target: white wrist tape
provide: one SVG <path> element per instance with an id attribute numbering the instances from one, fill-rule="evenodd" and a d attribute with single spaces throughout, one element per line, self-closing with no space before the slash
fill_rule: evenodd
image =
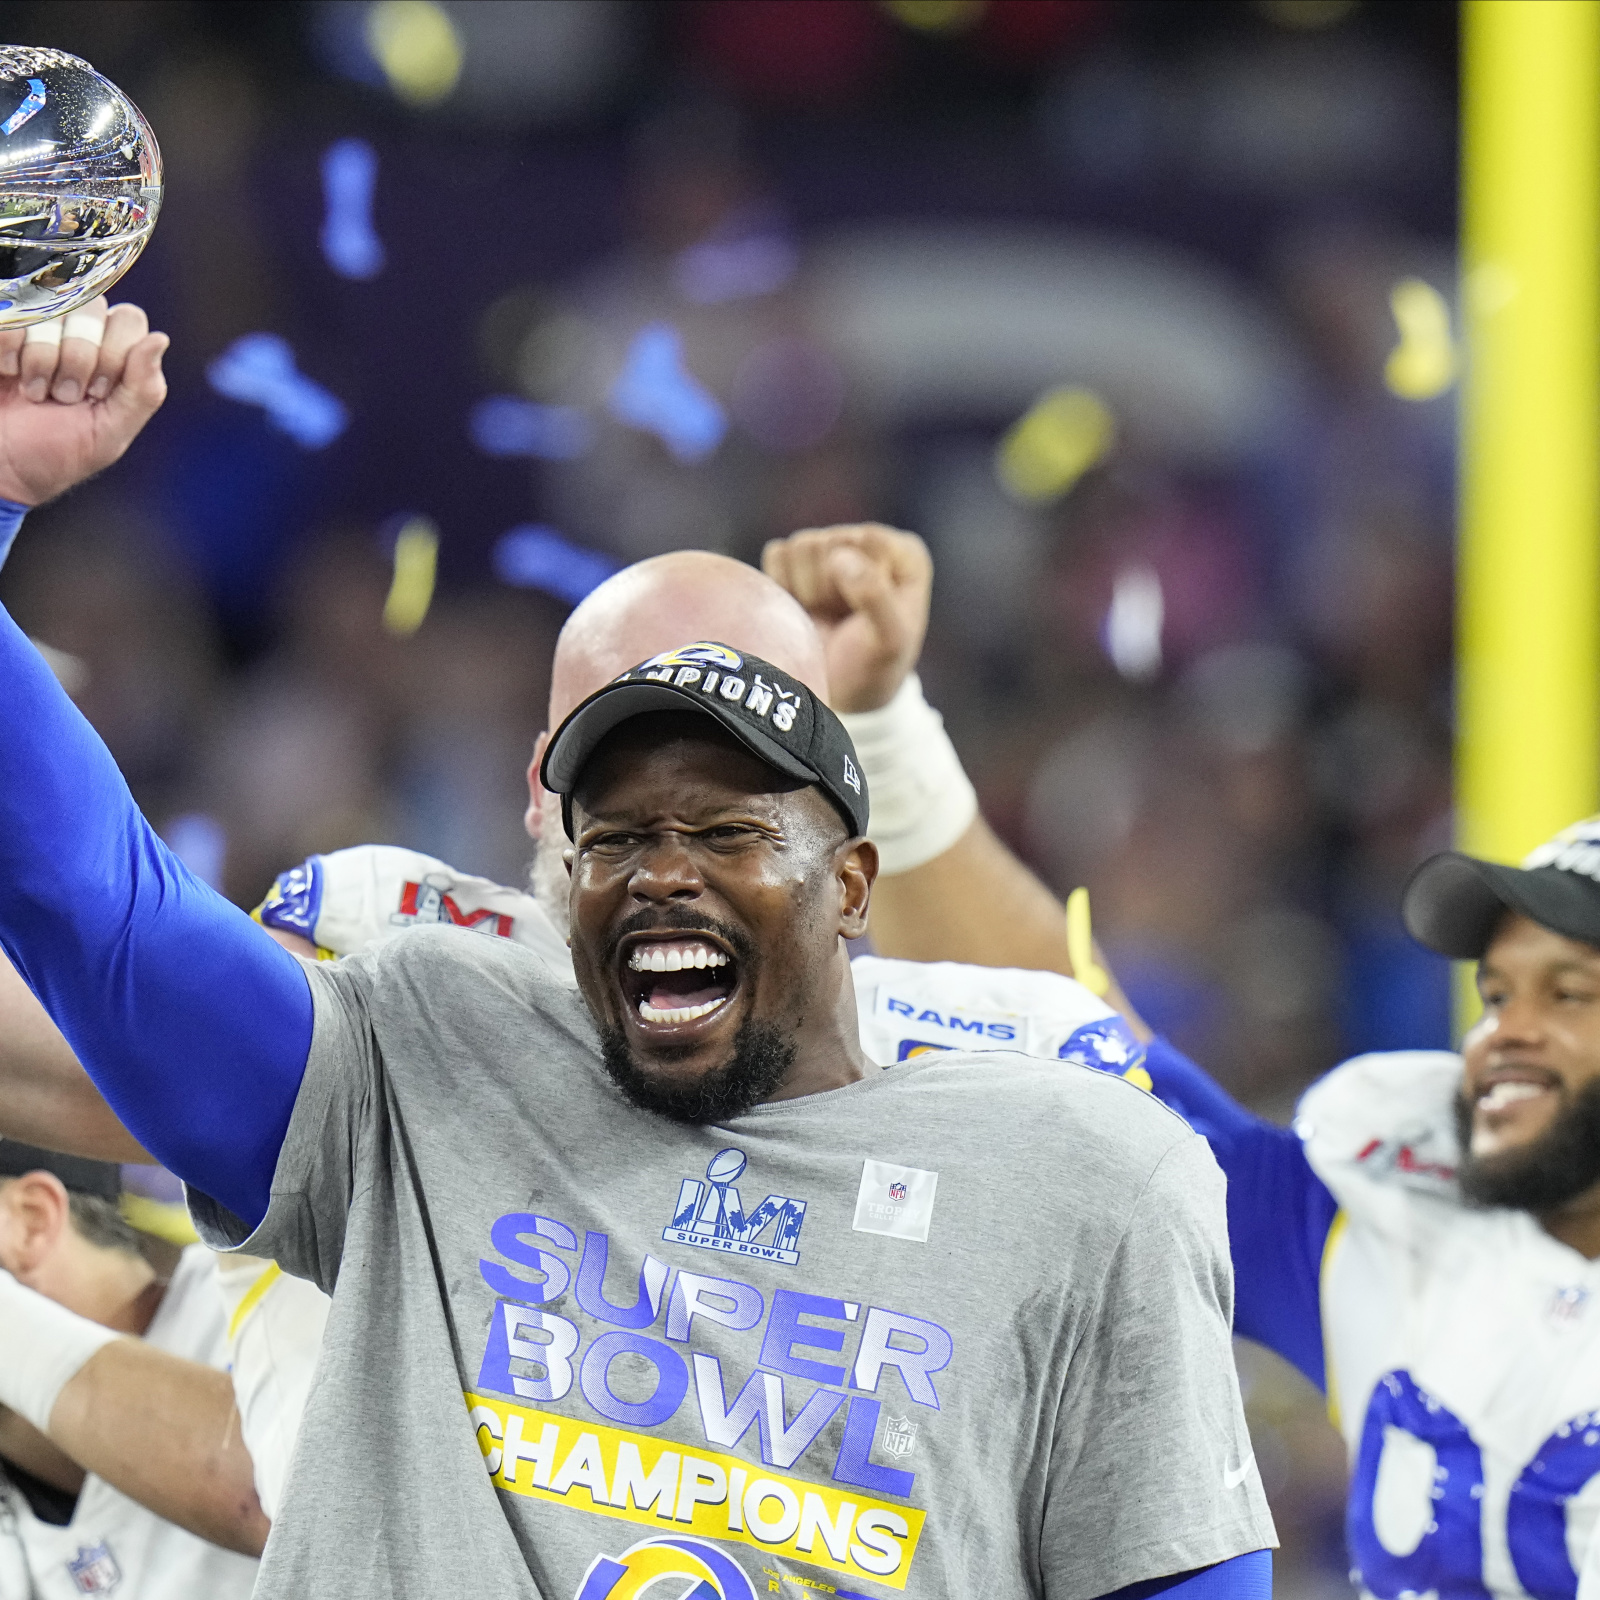
<path id="1" fill-rule="evenodd" d="M 911 673 L 889 704 L 875 711 L 842 714 L 841 719 L 854 742 L 870 795 L 870 837 L 879 849 L 882 874 L 893 875 L 913 870 L 945 852 L 964 834 L 978 813 L 977 797 L 943 725 L 943 718 L 923 698 L 919 676 Z"/>
<path id="2" fill-rule="evenodd" d="M 43 1432 L 48 1432 L 51 1412 L 63 1388 L 102 1346 L 121 1336 L 115 1332 L 76 1314 L 17 1282 L 10 1274 L 0 1269 L 0 1401 Z"/>

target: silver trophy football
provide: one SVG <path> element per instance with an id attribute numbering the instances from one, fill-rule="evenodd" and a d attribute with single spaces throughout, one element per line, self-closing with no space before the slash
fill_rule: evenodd
<path id="1" fill-rule="evenodd" d="M 162 196 L 161 160 L 155 136 L 140 111 L 124 93 L 80 58 L 48 47 L 0 46 L 0 328 L 25 326 L 59 317 L 107 291 L 135 261 L 152 232 Z"/>

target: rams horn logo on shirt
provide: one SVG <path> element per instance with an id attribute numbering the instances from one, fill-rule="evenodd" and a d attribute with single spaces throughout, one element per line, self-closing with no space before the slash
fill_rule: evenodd
<path id="1" fill-rule="evenodd" d="M 636 670 L 641 671 L 652 668 L 690 666 L 736 672 L 743 667 L 743 658 L 726 646 L 710 642 L 699 642 L 676 648 L 660 654 L 641 664 Z"/>
<path id="2" fill-rule="evenodd" d="M 662 1578 L 690 1580 L 692 1587 L 680 1591 L 675 1585 L 670 1592 L 687 1600 L 757 1600 L 752 1582 L 726 1554 L 708 1542 L 693 1537 L 655 1537 L 631 1546 L 618 1557 L 597 1556 L 587 1571 L 574 1600 L 638 1600 Z"/>

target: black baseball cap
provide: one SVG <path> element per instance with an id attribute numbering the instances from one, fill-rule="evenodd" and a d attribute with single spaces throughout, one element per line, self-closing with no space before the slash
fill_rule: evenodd
<path id="1" fill-rule="evenodd" d="M 1558 934 L 1600 947 L 1600 816 L 1570 826 L 1531 853 L 1518 868 L 1486 861 L 1457 852 L 1442 852 L 1423 862 L 1413 873 L 1402 894 L 1401 911 L 1406 928 L 1418 942 L 1445 955 L 1460 959 L 1481 959 L 1502 915 L 1514 910 Z"/>
<path id="2" fill-rule="evenodd" d="M 116 1203 L 122 1192 L 121 1169 L 117 1164 L 83 1159 L 39 1148 L 7 1138 L 0 1138 L 0 1180 L 18 1177 L 41 1170 L 53 1173 L 68 1191 L 97 1197 Z"/>
<path id="3" fill-rule="evenodd" d="M 583 701 L 560 725 L 548 744 L 539 773 L 545 788 L 562 796 L 563 821 L 568 837 L 572 838 L 571 795 L 586 764 L 607 735 L 626 720 L 651 711 L 698 711 L 715 719 L 754 754 L 781 773 L 819 787 L 838 808 L 854 836 L 866 834 L 869 814 L 868 796 L 853 744 L 838 716 L 803 683 L 765 661 L 717 642 L 697 642 L 659 654 L 627 671 Z"/>

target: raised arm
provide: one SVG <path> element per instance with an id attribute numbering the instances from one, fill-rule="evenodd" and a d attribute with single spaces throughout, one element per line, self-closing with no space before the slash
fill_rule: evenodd
<path id="1" fill-rule="evenodd" d="M 273 1171 L 311 1043 L 311 999 L 300 965 L 250 919 L 189 874 L 158 839 L 138 811 L 109 753 L 8 614 L 0 609 L 0 947 L 50 1016 L 117 1116 L 143 1148 L 253 1225 L 265 1215 Z M 52 497 L 117 460 L 163 400 L 165 335 L 149 334 L 141 313 L 110 322 L 88 386 L 74 382 L 75 401 L 29 397 L 16 377 L 0 377 L 0 498 L 26 508 Z M 77 340 L 62 340 L 59 361 L 78 361 Z"/>
<path id="2" fill-rule="evenodd" d="M 1338 1203 L 1311 1168 L 1295 1132 L 1265 1121 L 1239 1106 L 1204 1071 L 1159 1037 L 1148 1044 L 1144 1064 L 1156 1095 L 1206 1138 L 1227 1180 L 1226 1210 L 1235 1281 L 1234 1331 L 1267 1346 L 1296 1366 L 1319 1388 L 1326 1388 L 1320 1304 L 1321 1264 Z"/>
<path id="3" fill-rule="evenodd" d="M 862 760 L 872 797 L 872 832 L 883 862 L 873 895 L 871 934 L 879 953 L 906 959 L 1049 970 L 1073 976 L 1061 903 L 997 837 L 978 811 L 977 798 L 936 712 L 925 703 L 914 671 L 927 629 L 933 570 L 927 548 L 916 535 L 870 524 L 802 531 L 766 545 L 762 568 L 803 603 L 826 642 L 831 704 L 844 716 Z"/>

